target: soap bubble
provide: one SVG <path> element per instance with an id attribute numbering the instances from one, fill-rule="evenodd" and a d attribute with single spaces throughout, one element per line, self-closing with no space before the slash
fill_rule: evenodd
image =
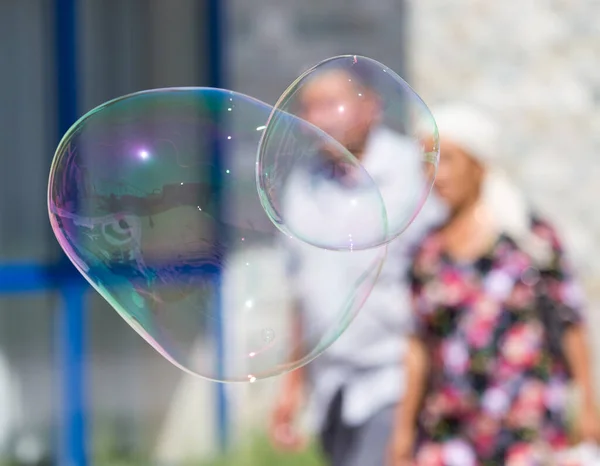
<path id="1" fill-rule="evenodd" d="M 439 157 L 439 144 L 436 124 L 430 111 L 418 95 L 397 74 L 377 61 L 362 56 L 340 56 L 323 61 L 299 77 L 282 95 L 271 114 L 260 146 L 257 175 L 263 207 L 276 226 L 288 234 L 315 246 L 335 250 L 360 250 L 384 244 L 399 236 L 411 223 L 421 209 L 433 185 Z M 327 135 L 318 141 L 319 147 L 307 151 L 297 150 L 297 146 L 303 147 L 305 124 L 299 124 L 299 118 L 315 125 Z M 302 199 L 294 203 L 289 193 L 303 191 Z M 346 204 L 336 201 L 336 197 L 347 198 Z M 325 163 L 319 158 L 317 154 L 325 154 Z"/>
<path id="2" fill-rule="evenodd" d="M 89 112 L 76 123 L 63 138 L 55 154 L 49 181 L 48 206 L 52 228 L 65 253 L 90 283 L 135 330 L 166 358 L 185 371 L 216 381 L 252 381 L 296 369 L 317 356 L 335 340 L 354 317 L 374 285 L 385 256 L 385 248 L 364 251 L 363 256 L 315 248 L 289 237 L 273 226 L 261 205 L 255 177 L 257 148 L 272 107 L 250 97 L 230 91 L 202 88 L 180 88 L 141 92 L 113 100 Z M 302 336 L 293 333 L 294 310 L 292 304 L 295 290 L 303 290 L 302 298 L 327 302 L 328 312 L 304 320 Z M 305 143 L 324 139 L 317 129 L 289 114 L 282 118 L 302 131 Z M 322 268 L 328 263 L 345 268 L 343 279 L 325 274 Z M 302 282 L 312 275 L 320 282 L 318 297 Z M 297 257 L 302 257 L 302 267 L 298 267 Z"/>

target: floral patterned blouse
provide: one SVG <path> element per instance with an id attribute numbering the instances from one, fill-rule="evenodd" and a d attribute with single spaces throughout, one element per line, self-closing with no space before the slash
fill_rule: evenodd
<path id="1" fill-rule="evenodd" d="M 558 451 L 567 445 L 564 416 L 569 375 L 556 344 L 568 326 L 581 322 L 581 294 L 565 261 L 561 246 L 553 229 L 539 219 L 532 219 L 532 231 L 551 246 L 552 258 L 549 266 L 539 271 L 530 257 L 507 236 L 500 236 L 490 252 L 471 264 L 453 261 L 444 251 L 439 233 L 434 231 L 427 237 L 417 253 L 411 273 L 411 281 L 418 330 L 431 354 L 430 381 L 420 418 L 421 442 L 416 456 L 418 465 L 528 465 L 538 465 L 536 458 L 540 444 Z M 545 304 L 541 304 L 540 296 L 545 296 Z M 554 322 L 553 331 L 547 321 Z"/>

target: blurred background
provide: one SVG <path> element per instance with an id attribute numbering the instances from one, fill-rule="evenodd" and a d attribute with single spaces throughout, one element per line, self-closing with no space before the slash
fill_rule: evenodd
<path id="1" fill-rule="evenodd" d="M 384 63 L 404 77 L 427 103 L 461 99 L 493 108 L 505 131 L 501 149 L 506 167 L 532 200 L 560 229 L 588 290 L 590 329 L 599 329 L 600 279 L 600 212 L 598 208 L 600 165 L 595 159 L 600 150 L 600 43 L 596 19 L 600 14 L 600 2 L 593 0 L 530 0 L 519 2 L 492 2 L 480 0 L 302 0 L 0 0 L 0 464 L 31 465 L 208 465 L 320 464 L 315 452 L 288 459 L 269 451 L 260 434 L 277 380 L 242 386 L 226 386 L 192 378 L 173 367 L 140 338 L 98 295 L 87 287 L 65 260 L 51 232 L 46 209 L 47 178 L 53 153 L 60 137 L 79 116 L 109 99 L 144 89 L 174 86 L 209 86 L 230 88 L 272 104 L 299 74 L 322 59 L 343 53 L 362 54 Z M 600 357 L 600 344 L 596 338 L 595 354 Z M 224 448 L 232 455 L 219 459 Z"/>

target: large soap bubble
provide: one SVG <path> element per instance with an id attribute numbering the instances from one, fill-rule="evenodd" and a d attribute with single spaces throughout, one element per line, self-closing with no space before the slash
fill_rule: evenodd
<path id="1" fill-rule="evenodd" d="M 263 205 L 268 215 L 281 230 L 314 246 L 335 250 L 360 250 L 384 244 L 400 235 L 418 214 L 432 188 L 439 156 L 438 134 L 433 116 L 421 98 L 394 72 L 375 60 L 358 56 L 340 56 L 322 62 L 300 76 L 284 93 L 274 107 L 261 143 L 257 169 L 257 179 Z M 305 147 L 305 126 L 290 114 L 319 127 L 328 136 L 316 140 L 312 132 L 311 140 L 320 144 L 306 151 L 298 150 L 296 146 Z M 302 200 L 295 203 L 290 198 L 290 192 L 303 191 Z M 340 189 L 332 189 L 331 177 L 336 177 Z M 334 201 L 336 196 L 346 198 L 346 204 Z"/>
<path id="2" fill-rule="evenodd" d="M 372 290 L 385 256 L 385 247 L 353 254 L 335 252 L 309 246 L 275 228 L 261 205 L 255 177 L 257 148 L 272 107 L 250 97 L 230 91 L 204 88 L 184 88 L 141 92 L 113 100 L 89 112 L 71 128 L 59 145 L 51 169 L 48 198 L 49 214 L 54 233 L 69 258 L 90 283 L 138 333 L 170 361 L 186 371 L 217 381 L 252 381 L 297 368 L 319 355 L 339 336 Z M 327 302 L 327 313 L 304 320 L 302 335 L 294 334 L 294 290 L 304 289 L 303 298 Z M 310 151 L 315 142 L 328 142 L 325 135 L 307 123 L 287 113 L 280 118 L 302 135 L 296 149 Z M 344 278 L 325 273 L 327 263 L 337 264 L 345 270 Z M 320 283 L 319 296 L 311 296 L 310 286 L 301 285 L 307 276 Z M 372 181 L 364 174 L 356 178 L 367 192 Z M 296 258 L 302 257 L 302 266 L 291 275 L 294 264 Z M 366 193 L 370 202 L 376 203 L 377 190 Z"/>

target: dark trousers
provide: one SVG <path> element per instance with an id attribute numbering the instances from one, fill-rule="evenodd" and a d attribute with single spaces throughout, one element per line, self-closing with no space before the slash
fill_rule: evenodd
<path id="1" fill-rule="evenodd" d="M 379 411 L 363 424 L 358 426 L 349 426 L 344 423 L 341 416 L 342 411 L 343 391 L 339 391 L 331 402 L 323 429 L 320 436 L 321 448 L 330 466 L 385 466 L 389 440 L 393 425 L 395 406 L 389 406 Z"/>

